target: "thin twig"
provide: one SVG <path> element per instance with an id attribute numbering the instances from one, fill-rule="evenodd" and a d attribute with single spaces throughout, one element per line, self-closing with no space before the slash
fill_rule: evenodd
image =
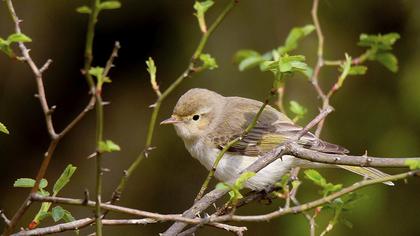
<path id="1" fill-rule="evenodd" d="M 0 210 L 0 216 L 4 221 L 6 225 L 10 225 L 10 221 L 5 214 L 3 210 Z"/>
<path id="2" fill-rule="evenodd" d="M 177 214 L 160 214 L 129 208 L 108 204 L 102 203 L 100 208 L 120 213 L 155 219 L 157 221 L 178 221 L 190 224 L 200 224 L 205 221 L 209 224 L 217 227 L 217 223 L 229 221 L 238 221 L 255 222 L 268 221 L 272 219 L 283 215 L 300 213 L 328 203 L 339 197 L 367 186 L 388 181 L 395 181 L 405 179 L 414 176 L 420 176 L 420 169 L 399 174 L 387 176 L 375 179 L 360 181 L 332 194 L 310 202 L 287 208 L 282 208 L 276 211 L 267 214 L 250 216 L 230 215 L 219 216 L 207 218 L 193 218 L 193 219 Z M 90 200 L 86 203 L 84 199 L 78 199 L 55 197 L 42 196 L 37 194 L 32 196 L 31 200 L 35 201 L 56 203 L 73 205 L 94 207 L 96 203 Z"/>
<path id="3" fill-rule="evenodd" d="M 375 179 L 365 180 L 360 181 L 332 194 L 316 200 L 300 205 L 288 208 L 282 208 L 276 211 L 267 214 L 250 216 L 229 215 L 217 217 L 209 221 L 213 222 L 234 221 L 242 221 L 259 222 L 268 221 L 277 217 L 289 214 L 294 214 L 309 210 L 319 206 L 321 206 L 332 201 L 337 198 L 349 193 L 370 185 L 371 185 L 388 181 L 395 181 L 408 178 L 414 176 L 419 176 L 420 170 L 416 170 L 394 175 L 387 176 Z"/>
<path id="4" fill-rule="evenodd" d="M 104 122 L 104 118 L 102 92 L 102 85 L 98 84 L 95 95 L 96 99 L 96 153 L 97 151 L 96 160 L 96 191 L 95 195 L 96 197 L 95 216 L 96 236 L 102 236 L 102 215 L 100 206 L 102 197 L 102 178 L 103 174 L 102 163 L 102 152 L 100 149 L 101 143 L 103 142 Z M 113 65 L 114 60 L 118 55 L 118 51 L 121 47 L 117 40 L 114 45 L 112 52 L 107 62 L 102 75 L 104 78 L 107 77 Z"/>
<path id="5" fill-rule="evenodd" d="M 21 231 L 12 235 L 13 236 L 27 236 L 38 235 L 36 236 L 42 235 L 53 234 L 73 230 L 78 230 L 91 225 L 95 222 L 95 218 L 85 218 L 66 223 L 63 223 L 51 226 L 25 231 Z M 142 225 L 154 223 L 159 222 L 149 218 L 143 219 L 102 219 L 102 224 L 106 226 L 131 225 Z"/>
<path id="6" fill-rule="evenodd" d="M 202 52 L 209 38 L 215 30 L 220 24 L 224 19 L 229 12 L 233 9 L 237 0 L 231 0 L 230 2 L 224 9 L 209 28 L 207 32 L 203 33 L 201 38 L 196 49 L 193 53 L 192 59 L 186 69 L 158 98 L 156 102 L 153 106 L 153 111 L 149 121 L 148 128 L 146 136 L 146 142 L 143 149 L 137 157 L 131 164 L 128 169 L 124 171 L 124 174 L 115 190 L 113 191 L 111 202 L 113 203 L 119 200 L 123 191 L 124 191 L 126 185 L 131 176 L 135 171 L 138 167 L 142 160 L 147 157 L 152 149 L 152 141 L 157 118 L 159 113 L 160 107 L 163 101 L 187 78 L 192 76 L 192 74 L 196 72 L 195 64 Z"/>
<path id="7" fill-rule="evenodd" d="M 43 82 L 43 74 L 49 67 L 53 60 L 48 59 L 46 63 L 39 69 L 29 54 L 29 50 L 24 43 L 20 42 L 18 44 L 24 60 L 29 66 L 34 74 L 37 87 L 37 98 L 39 99 L 45 118 L 46 126 L 51 139 L 51 141 L 46 152 L 45 152 L 43 161 L 37 173 L 36 180 L 34 186 L 31 190 L 31 194 L 37 192 L 40 181 L 45 175 L 47 169 L 56 147 L 62 137 L 70 131 L 85 115 L 90 110 L 91 110 L 95 101 L 92 97 L 85 109 L 72 121 L 63 129 L 63 131 L 57 134 L 54 128 L 52 118 L 52 114 L 54 109 L 49 107 L 47 100 Z M 12 218 L 11 222 L 5 230 L 4 235 L 9 235 L 20 219 L 29 207 L 31 203 L 29 195 Z M 21 21 L 18 17 L 13 6 L 12 0 L 5 0 L 11 17 L 15 25 L 15 33 L 22 33 L 20 26 Z"/>
<path id="8" fill-rule="evenodd" d="M 163 214 L 155 213 L 124 207 L 114 205 L 110 204 L 102 203 L 100 205 L 101 209 L 121 213 L 142 217 L 150 218 L 160 222 L 171 221 L 180 221 L 185 222 L 189 224 L 200 224 L 202 219 L 200 218 L 192 219 L 184 217 L 179 214 Z M 87 202 L 83 199 L 77 199 L 57 197 L 48 197 L 35 194 L 30 198 L 34 201 L 45 202 L 49 202 L 63 204 L 82 206 L 86 206 L 94 208 L 96 206 L 96 202 L 92 201 L 87 201 Z M 221 225 L 216 222 L 209 222 L 208 224 L 212 226 L 225 229 L 228 226 L 224 225 Z"/>

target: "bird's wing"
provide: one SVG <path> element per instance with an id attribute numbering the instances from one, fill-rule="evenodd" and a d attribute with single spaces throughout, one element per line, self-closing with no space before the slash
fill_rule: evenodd
<path id="1" fill-rule="evenodd" d="M 255 156 L 260 156 L 276 147 L 285 141 L 295 139 L 302 128 L 296 125 L 281 113 L 268 105 L 262 113 L 257 123 L 254 127 L 245 137 L 229 148 L 228 152 L 240 155 Z M 253 100 L 247 100 L 241 105 L 239 98 L 227 113 L 224 118 L 215 129 L 208 137 L 214 145 L 221 149 L 230 141 L 242 135 L 243 131 L 252 121 L 262 104 Z M 297 142 L 304 147 L 309 149 L 327 153 L 334 153 L 343 154 L 349 151 L 337 145 L 328 143 L 319 139 L 313 134 L 308 132 Z M 243 113 L 244 109 L 248 112 Z M 235 112 L 235 115 L 229 114 Z M 244 114 L 239 117 L 238 114 Z M 250 104 L 250 101 L 255 102 Z"/>

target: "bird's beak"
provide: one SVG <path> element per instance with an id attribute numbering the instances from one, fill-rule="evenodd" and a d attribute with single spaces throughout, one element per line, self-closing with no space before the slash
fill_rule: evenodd
<path id="1" fill-rule="evenodd" d="M 173 116 L 169 118 L 164 120 L 160 123 L 160 125 L 173 124 L 174 124 L 182 122 L 175 117 Z"/>

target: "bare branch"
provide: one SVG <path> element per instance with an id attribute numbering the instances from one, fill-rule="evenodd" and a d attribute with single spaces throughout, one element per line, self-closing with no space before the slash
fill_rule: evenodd
<path id="1" fill-rule="evenodd" d="M 333 154 L 322 153 L 310 150 L 302 147 L 296 144 L 287 144 L 288 154 L 292 155 L 298 158 L 320 163 L 355 166 L 368 167 L 392 167 L 407 168 L 407 164 L 405 162 L 408 160 L 415 160 L 420 161 L 420 157 L 402 158 L 397 158 L 373 157 L 364 155 L 360 156 L 345 155 Z"/>
<path id="2" fill-rule="evenodd" d="M 253 221 L 251 222 L 260 221 L 268 221 L 277 217 L 289 214 L 294 214 L 302 212 L 328 203 L 337 198 L 354 191 L 367 186 L 388 181 L 394 181 L 398 180 L 405 179 L 412 176 L 419 176 L 420 170 L 410 171 L 405 173 L 394 175 L 384 177 L 375 179 L 367 180 L 363 180 L 332 194 L 322 198 L 300 205 L 289 208 L 280 208 L 279 210 L 263 215 L 247 216 L 229 215 L 217 217 L 212 220 L 217 222 L 229 220 L 234 221 Z"/>
<path id="3" fill-rule="evenodd" d="M 310 202 L 292 207 L 285 208 L 281 208 L 278 210 L 267 214 L 250 216 L 229 215 L 209 217 L 207 218 L 190 218 L 182 216 L 178 214 L 167 214 L 167 215 L 155 213 L 129 208 L 108 204 L 101 204 L 101 208 L 112 211 L 122 213 L 150 218 L 152 219 L 143 219 L 130 221 L 124 220 L 102 220 L 102 222 L 106 222 L 113 225 L 122 224 L 135 224 L 152 223 L 166 221 L 177 221 L 189 224 L 202 224 L 203 222 L 212 226 L 225 229 L 232 229 L 233 226 L 221 225 L 220 222 L 231 221 L 250 221 L 255 222 L 268 221 L 272 219 L 283 215 L 300 213 L 328 203 L 339 197 L 367 186 L 388 181 L 394 181 L 404 179 L 413 176 L 420 176 L 420 170 L 417 170 L 370 180 L 363 180 L 332 194 Z M 93 201 L 86 201 L 82 199 L 76 199 L 56 197 L 46 197 L 38 195 L 33 195 L 31 199 L 34 201 L 49 202 L 74 205 L 94 207 L 96 203 Z M 94 219 L 88 218 L 83 221 L 84 222 L 92 221 Z M 174 235 L 174 233 L 165 233 L 165 235 Z M 201 202 L 208 194 L 200 200 Z M 238 228 L 245 230 L 242 226 Z"/>
<path id="4" fill-rule="evenodd" d="M 5 214 L 3 210 L 0 210 L 0 216 L 4 221 L 6 225 L 9 225 L 10 223 L 10 221 Z"/>

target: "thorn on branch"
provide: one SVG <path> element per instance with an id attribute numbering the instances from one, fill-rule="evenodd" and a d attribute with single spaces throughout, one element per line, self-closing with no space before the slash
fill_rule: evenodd
<path id="1" fill-rule="evenodd" d="M 55 105 L 54 105 L 47 111 L 47 115 L 51 115 L 51 114 L 55 112 L 53 111 L 55 111 L 57 106 Z"/>
<path id="2" fill-rule="evenodd" d="M 147 159 L 148 158 L 151 151 L 157 148 L 155 147 L 150 146 L 148 147 L 144 150 L 144 155 Z"/>
<path id="3" fill-rule="evenodd" d="M 90 199 L 90 194 L 88 189 L 85 189 L 84 192 L 84 201 L 83 199 L 82 205 L 85 205 L 85 207 L 88 203 Z"/>
<path id="4" fill-rule="evenodd" d="M 3 210 L 0 210 L 0 215 L 1 217 L 4 221 L 7 226 L 11 225 L 10 224 L 10 221 L 5 214 Z"/>
<path id="5" fill-rule="evenodd" d="M 98 154 L 97 150 L 96 152 L 93 153 L 87 156 L 86 159 L 90 159 L 97 156 Z"/>
<path id="6" fill-rule="evenodd" d="M 109 101 L 104 101 L 100 104 L 102 104 L 102 106 L 106 106 L 111 104 L 111 102 Z"/>

